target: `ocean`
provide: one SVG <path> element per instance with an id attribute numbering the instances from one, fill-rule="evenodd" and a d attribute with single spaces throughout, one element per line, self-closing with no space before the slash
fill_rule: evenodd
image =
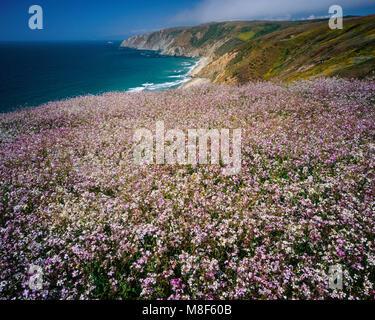
<path id="1" fill-rule="evenodd" d="M 44 103 L 87 94 L 99 94 L 111 91 L 128 91 L 137 92 L 145 90 L 161 90 L 178 87 L 190 79 L 188 74 L 197 63 L 197 59 L 165 56 L 153 51 L 120 48 L 120 41 L 108 42 L 104 41 L 98 42 L 77 42 L 5 43 L 0 43 L 0 113 L 12 111 L 20 108 L 36 106 Z"/>

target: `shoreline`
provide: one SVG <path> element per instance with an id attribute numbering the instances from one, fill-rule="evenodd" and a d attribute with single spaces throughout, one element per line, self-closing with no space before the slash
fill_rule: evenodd
<path id="1" fill-rule="evenodd" d="M 127 89 L 126 92 L 131 92 L 136 93 L 134 92 L 151 91 L 159 91 L 175 89 L 183 88 L 187 88 L 198 83 L 205 82 L 210 82 L 210 79 L 200 78 L 196 76 L 204 67 L 208 65 L 210 59 L 206 57 L 202 57 L 193 65 L 189 67 L 187 72 L 183 75 L 171 76 L 171 78 L 179 78 L 182 80 L 170 81 L 165 82 L 154 84 L 156 83 L 145 83 L 140 86 Z M 190 59 L 192 57 L 185 57 Z M 139 48 L 134 50 L 140 50 Z M 154 49 L 150 51 L 155 51 Z"/>
<path id="2" fill-rule="evenodd" d="M 168 82 L 156 85 L 159 88 L 163 90 L 174 89 L 184 89 L 189 88 L 193 86 L 211 83 L 210 79 L 197 76 L 200 71 L 207 66 L 210 62 L 210 57 L 201 57 L 195 65 L 184 75 L 183 80 L 181 80 L 177 87 L 173 87 L 172 83 Z M 140 87 L 129 88 L 126 92 L 141 92 L 150 88 L 149 83 Z M 125 48 L 129 48 L 137 50 L 148 50 L 158 52 L 158 50 L 148 49 L 142 49 L 124 46 Z M 174 55 L 163 54 L 168 56 L 172 56 Z M 191 58 L 193 57 L 185 56 L 187 58 Z M 153 91 L 156 89 L 150 89 Z"/>
<path id="3" fill-rule="evenodd" d="M 205 78 L 195 77 L 197 78 L 193 78 L 187 82 L 183 84 L 180 88 L 183 89 L 187 89 L 196 86 L 206 84 L 212 83 L 211 82 L 209 79 Z"/>
<path id="4" fill-rule="evenodd" d="M 187 75 L 191 78 L 190 80 L 182 84 L 179 88 L 182 89 L 186 89 L 195 86 L 204 84 L 211 83 L 211 80 L 207 78 L 199 77 L 197 76 L 200 71 L 209 64 L 209 58 L 207 57 L 202 57 L 194 67 Z"/>

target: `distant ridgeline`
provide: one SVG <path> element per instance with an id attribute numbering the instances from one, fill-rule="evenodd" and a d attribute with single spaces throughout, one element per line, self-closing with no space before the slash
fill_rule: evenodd
<path id="1" fill-rule="evenodd" d="M 375 75 L 375 15 L 361 17 L 344 17 L 344 29 L 331 30 L 328 25 L 328 19 L 296 21 L 257 21 L 212 23 L 191 27 L 182 27 L 172 28 L 130 38 L 122 42 L 122 46 L 143 49 L 160 50 L 163 54 L 180 56 L 199 57 L 210 57 L 210 63 L 199 72 L 198 76 L 208 78 L 217 83 L 240 84 L 252 80 L 290 81 L 322 76 L 363 77 Z"/>

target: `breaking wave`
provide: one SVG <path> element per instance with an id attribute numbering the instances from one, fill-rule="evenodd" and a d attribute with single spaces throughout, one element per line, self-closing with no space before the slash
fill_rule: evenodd
<path id="1" fill-rule="evenodd" d="M 179 87 L 185 83 L 191 80 L 190 75 L 194 68 L 198 65 L 200 61 L 196 61 L 198 62 L 192 64 L 188 62 L 184 62 L 180 65 L 184 68 L 178 70 L 174 70 L 173 73 L 178 73 L 183 72 L 183 74 L 174 74 L 167 77 L 169 78 L 178 80 L 173 81 L 169 81 L 161 83 L 145 83 L 140 86 L 128 89 L 128 92 L 132 92 L 153 91 L 158 91 L 170 89 Z"/>

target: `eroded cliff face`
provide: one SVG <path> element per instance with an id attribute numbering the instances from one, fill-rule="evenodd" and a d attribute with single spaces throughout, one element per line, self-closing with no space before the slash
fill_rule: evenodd
<path id="1" fill-rule="evenodd" d="M 215 83 L 223 83 L 233 85 L 238 83 L 237 78 L 228 76 L 228 68 L 229 64 L 236 56 L 238 52 L 230 52 L 232 53 L 227 53 L 222 56 L 212 60 L 203 68 L 197 73 L 197 76 L 209 79 Z"/>
<path id="2" fill-rule="evenodd" d="M 198 58 L 204 58 L 200 66 L 192 73 L 192 77 L 204 77 L 213 80 L 213 75 L 219 72 L 224 72 L 227 62 L 220 59 L 222 54 L 221 49 L 226 47 L 230 48 L 227 43 L 231 41 L 239 32 L 251 22 L 229 22 L 227 23 L 214 23 L 191 27 L 173 28 L 136 36 L 134 36 L 122 42 L 121 46 L 144 50 L 156 50 L 165 55 L 178 56 L 184 56 Z M 240 40 L 233 42 L 232 47 L 242 41 Z M 211 64 L 216 61 L 216 64 Z"/>
<path id="3" fill-rule="evenodd" d="M 344 19 L 344 29 L 333 31 L 329 29 L 327 20 L 275 22 L 265 21 L 231 22 L 213 23 L 192 27 L 183 27 L 167 29 L 142 35 L 132 37 L 122 42 L 121 46 L 138 49 L 155 50 L 167 55 L 194 57 L 205 57 L 205 64 L 192 76 L 210 79 L 212 82 L 228 84 L 241 84 L 251 81 L 263 80 L 282 81 L 290 81 L 325 76 L 365 77 L 375 75 L 375 15 L 363 17 L 352 17 Z"/>
<path id="4" fill-rule="evenodd" d="M 212 55 L 218 47 L 219 47 L 225 42 L 225 38 L 217 41 L 211 41 L 198 46 L 194 46 L 195 39 L 200 40 L 202 36 L 202 33 L 192 33 L 190 28 L 185 29 L 171 29 L 163 30 L 147 34 L 135 36 L 123 41 L 121 45 L 123 47 L 127 47 L 144 50 L 153 50 L 160 51 L 162 54 L 174 56 L 201 57 L 208 57 Z"/>
<path id="5" fill-rule="evenodd" d="M 123 47 L 127 47 L 144 50 L 154 50 L 159 51 L 163 54 L 175 56 L 180 56 L 199 57 L 200 55 L 198 50 L 191 50 L 191 48 L 188 48 L 177 45 L 176 40 L 173 36 L 164 32 L 158 32 L 153 34 L 148 34 L 136 36 L 123 41 L 121 45 Z"/>

